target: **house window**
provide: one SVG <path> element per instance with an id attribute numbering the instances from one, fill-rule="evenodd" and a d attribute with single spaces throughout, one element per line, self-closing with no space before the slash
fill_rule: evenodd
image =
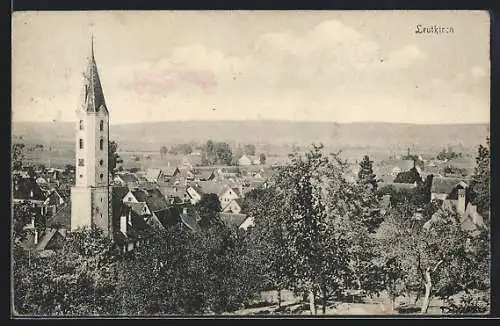
<path id="1" fill-rule="evenodd" d="M 79 160 L 78 158 L 78 166 L 84 166 L 84 159 L 80 158 Z"/>
<path id="2" fill-rule="evenodd" d="M 82 149 L 84 148 L 84 143 L 83 139 L 79 139 L 79 148 Z"/>
<path id="3" fill-rule="evenodd" d="M 100 150 L 103 150 L 103 143 L 104 145 L 103 139 L 100 139 L 100 143 L 99 144 Z"/>
<path id="4" fill-rule="evenodd" d="M 82 130 L 84 129 L 84 124 L 83 120 L 80 120 L 79 123 L 79 129 Z"/>
<path id="5" fill-rule="evenodd" d="M 101 132 L 102 130 L 103 132 L 104 123 L 102 119 L 100 122 L 99 128 Z"/>
<path id="6" fill-rule="evenodd" d="M 132 198 L 130 197 L 129 196 L 128 201 L 132 201 Z"/>

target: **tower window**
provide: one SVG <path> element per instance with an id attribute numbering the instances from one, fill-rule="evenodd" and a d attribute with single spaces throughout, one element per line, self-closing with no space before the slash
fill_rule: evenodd
<path id="1" fill-rule="evenodd" d="M 79 129 L 82 130 L 84 129 L 84 124 L 83 120 L 80 120 L 79 123 Z"/>
<path id="2" fill-rule="evenodd" d="M 103 174 L 101 172 L 100 177 L 101 181 L 103 178 Z"/>
<path id="3" fill-rule="evenodd" d="M 99 162 L 100 166 L 103 166 L 103 161 L 102 158 Z"/>
<path id="4" fill-rule="evenodd" d="M 100 120 L 100 124 L 99 127 L 100 131 L 103 131 L 104 124 L 103 120 Z"/>
<path id="5" fill-rule="evenodd" d="M 78 176 L 81 178 L 83 178 L 83 175 L 81 174 Z"/>
<path id="6" fill-rule="evenodd" d="M 79 139 L 79 148 L 82 149 L 84 148 L 84 143 L 83 139 Z"/>
<path id="7" fill-rule="evenodd" d="M 84 159 L 78 159 L 78 166 L 84 166 Z"/>
<path id="8" fill-rule="evenodd" d="M 103 150 L 103 146 L 104 142 L 103 139 L 100 139 L 100 143 L 99 144 L 100 150 Z"/>

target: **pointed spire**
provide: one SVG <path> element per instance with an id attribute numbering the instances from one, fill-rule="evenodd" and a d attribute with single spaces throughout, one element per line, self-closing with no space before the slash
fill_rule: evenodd
<path id="1" fill-rule="evenodd" d="M 91 42 L 90 51 L 91 49 L 90 54 L 90 58 L 94 61 L 95 61 L 94 56 L 94 36 L 92 32 L 91 35 Z"/>
<path id="2" fill-rule="evenodd" d="M 107 110 L 104 98 L 104 96 L 98 72 L 94 54 L 94 36 L 92 32 L 91 36 L 90 49 L 90 53 L 87 59 L 87 65 L 86 70 L 84 73 L 85 80 L 84 81 L 84 93 L 82 105 L 82 110 L 89 112 L 97 112 L 100 110 L 104 110 L 107 114 Z"/>

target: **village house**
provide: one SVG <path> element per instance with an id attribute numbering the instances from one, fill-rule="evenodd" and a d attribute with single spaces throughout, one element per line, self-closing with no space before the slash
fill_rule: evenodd
<path id="1" fill-rule="evenodd" d="M 450 194 L 460 188 L 463 189 L 468 189 L 469 186 L 467 181 L 462 178 L 438 177 L 434 176 L 431 187 L 431 200 L 446 200 Z"/>
<path id="2" fill-rule="evenodd" d="M 139 181 L 138 177 L 134 174 L 129 172 L 120 172 L 115 175 L 115 176 L 113 180 L 115 184 L 115 185 L 124 186 L 131 188 L 137 187 L 139 185 Z"/>
<path id="3" fill-rule="evenodd" d="M 243 199 L 241 198 L 236 198 L 238 199 L 234 199 L 227 204 L 227 205 L 223 207 L 222 211 L 224 212 L 231 213 L 236 213 L 238 214 L 242 212 Z"/>
<path id="4" fill-rule="evenodd" d="M 223 222 L 227 227 L 234 228 L 238 228 L 242 229 L 247 230 L 249 227 L 254 226 L 254 218 L 245 214 L 233 213 L 228 213 L 222 212 L 221 214 L 220 212 L 220 217 Z"/>
<path id="5" fill-rule="evenodd" d="M 230 187 L 224 190 L 219 197 L 220 202 L 222 207 L 226 207 L 230 202 L 236 199 L 244 198 L 244 194 L 242 186 L 238 186 L 240 187 Z"/>
<path id="6" fill-rule="evenodd" d="M 238 165 L 243 166 L 245 166 L 252 165 L 254 161 L 252 158 L 245 154 L 238 159 Z"/>
<path id="7" fill-rule="evenodd" d="M 211 168 L 209 169 L 196 169 L 194 172 L 194 180 L 197 181 L 208 181 L 212 180 L 216 177 L 216 173 L 215 169 Z"/>
<path id="8" fill-rule="evenodd" d="M 236 178 L 241 176 L 241 172 L 239 168 L 237 167 L 222 167 L 217 170 L 218 177 L 219 176 L 222 178 L 227 178 L 225 179 L 232 178 Z"/>

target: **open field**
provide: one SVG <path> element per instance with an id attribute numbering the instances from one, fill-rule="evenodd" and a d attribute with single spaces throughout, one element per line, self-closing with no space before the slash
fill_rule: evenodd
<path id="1" fill-rule="evenodd" d="M 395 301 L 394 309 L 392 303 L 387 294 L 383 293 L 380 296 L 371 298 L 369 297 L 362 298 L 361 302 L 345 300 L 342 302 L 329 302 L 326 311 L 325 315 L 396 315 L 419 314 L 419 310 L 422 298 L 414 305 L 414 298 L 400 296 Z M 300 298 L 295 296 L 289 291 L 282 291 L 282 306 L 279 310 L 277 303 L 277 291 L 269 291 L 261 293 L 261 296 L 252 307 L 235 311 L 230 314 L 238 315 L 273 315 L 277 314 L 284 315 L 310 315 L 309 306 L 307 302 L 302 302 Z M 427 315 L 443 315 L 441 308 L 443 301 L 435 298 L 432 299 L 428 310 Z M 398 309 L 398 307 L 407 305 L 410 307 L 407 311 Z M 322 315 L 321 306 L 317 305 L 318 315 Z"/>

